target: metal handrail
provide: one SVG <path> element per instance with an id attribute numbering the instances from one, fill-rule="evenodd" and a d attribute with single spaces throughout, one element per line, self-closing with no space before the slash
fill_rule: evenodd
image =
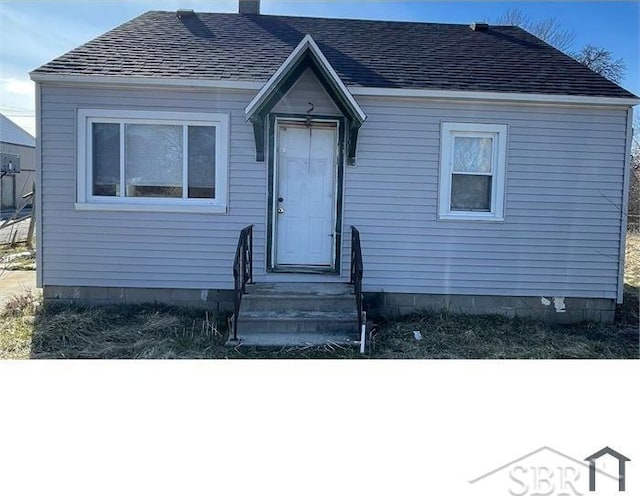
<path id="1" fill-rule="evenodd" d="M 253 225 L 250 225 L 241 230 L 238 242 L 233 266 L 234 284 L 234 304 L 233 327 L 233 340 L 237 341 L 238 318 L 242 297 L 246 292 L 246 283 L 253 283 Z"/>
<path id="2" fill-rule="evenodd" d="M 360 330 L 362 325 L 363 303 L 362 289 L 363 269 L 363 265 L 360 238 L 360 233 L 356 227 L 352 226 L 351 229 L 351 256 L 350 279 L 350 283 L 354 285 L 354 293 L 356 298 L 356 302 L 358 314 L 358 330 Z"/>

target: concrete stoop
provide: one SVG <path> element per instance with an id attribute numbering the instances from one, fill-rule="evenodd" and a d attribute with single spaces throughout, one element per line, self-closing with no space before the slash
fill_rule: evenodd
<path id="1" fill-rule="evenodd" d="M 247 293 L 243 296 L 238 317 L 238 341 L 231 340 L 226 344 L 236 346 L 277 347 L 299 347 L 318 346 L 335 344 L 343 346 L 357 345 L 359 338 L 356 302 L 350 285 L 342 283 L 291 283 L 269 284 L 262 283 L 248 286 Z"/>

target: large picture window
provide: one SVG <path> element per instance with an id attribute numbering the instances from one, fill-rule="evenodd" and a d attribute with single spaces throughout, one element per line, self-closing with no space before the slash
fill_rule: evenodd
<path id="1" fill-rule="evenodd" d="M 504 197 L 507 125 L 457 123 L 443 123 L 441 137 L 441 155 L 439 205 L 439 218 L 444 219 L 476 220 L 504 220 Z"/>
<path id="2" fill-rule="evenodd" d="M 226 211 L 228 158 L 227 154 L 229 117 L 224 114 L 145 112 L 83 109 L 78 111 L 78 209 L 195 210 L 220 213 Z"/>

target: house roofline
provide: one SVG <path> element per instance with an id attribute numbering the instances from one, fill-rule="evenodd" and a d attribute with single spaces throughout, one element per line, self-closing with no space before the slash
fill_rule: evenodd
<path id="1" fill-rule="evenodd" d="M 305 53 L 308 50 L 314 54 L 318 62 L 327 73 L 329 78 L 332 80 L 348 103 L 348 105 L 362 123 L 366 119 L 366 115 L 326 58 L 310 34 L 306 34 L 304 37 L 272 76 L 262 87 L 245 109 L 245 116 L 249 119 L 271 95 L 277 88 L 281 81 L 285 79 L 287 75 L 287 71 L 291 69 Z"/>
<path id="2" fill-rule="evenodd" d="M 627 107 L 640 104 L 640 97 L 613 97 L 551 94 L 449 90 L 393 88 L 345 86 L 352 96 L 369 96 L 434 99 L 449 99 L 504 102 L 612 106 L 622 106 Z M 223 89 L 260 91 L 267 81 L 216 80 L 191 78 L 169 78 L 153 76 L 113 76 L 47 73 L 30 72 L 31 80 L 37 83 L 50 83 L 74 85 L 78 84 L 110 86 L 155 87 L 176 87 L 198 89 Z"/>
<path id="3" fill-rule="evenodd" d="M 35 138 L 33 138 L 34 142 L 34 144 L 33 145 L 29 145 L 22 143 L 18 143 L 10 141 L 0 141 L 0 143 L 15 146 L 19 146 L 25 148 L 35 149 L 36 147 L 35 142 Z"/>
<path id="4" fill-rule="evenodd" d="M 585 457 L 585 461 L 594 461 L 607 454 L 621 461 L 631 461 L 630 459 L 613 449 L 608 446 L 604 448 L 586 458 Z"/>
<path id="5" fill-rule="evenodd" d="M 209 79 L 187 78 L 171 78 L 152 76 L 115 76 L 93 75 L 64 74 L 31 72 L 30 77 L 32 81 L 39 83 L 82 84 L 95 85 L 111 85 L 134 86 L 146 87 L 150 86 L 167 87 L 183 87 L 211 89 L 260 90 L 266 81 L 213 80 Z"/>
<path id="6" fill-rule="evenodd" d="M 352 94 L 358 96 L 384 96 L 408 98 L 459 99 L 468 100 L 501 101 L 532 103 L 553 103 L 599 105 L 615 105 L 628 106 L 640 104 L 640 98 L 622 97 L 613 97 L 570 95 L 527 93 L 501 92 L 477 91 L 449 90 L 415 89 L 391 88 L 361 87 L 348 87 Z"/>

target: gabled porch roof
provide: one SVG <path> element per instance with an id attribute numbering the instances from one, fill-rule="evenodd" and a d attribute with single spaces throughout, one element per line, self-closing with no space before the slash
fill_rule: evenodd
<path id="1" fill-rule="evenodd" d="M 267 115 L 293 85 L 307 68 L 311 69 L 330 97 L 348 121 L 347 144 L 347 156 L 350 161 L 355 160 L 355 151 L 358 130 L 366 118 L 365 113 L 346 87 L 311 36 L 307 34 L 278 69 L 265 84 L 245 109 L 246 118 L 253 123 L 256 148 L 256 161 L 264 161 L 265 131 L 265 119 Z"/>

